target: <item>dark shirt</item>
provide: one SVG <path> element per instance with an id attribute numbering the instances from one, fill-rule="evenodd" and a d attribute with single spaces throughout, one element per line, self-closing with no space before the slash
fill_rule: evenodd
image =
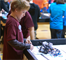
<path id="1" fill-rule="evenodd" d="M 5 8 L 6 6 L 9 10 L 9 2 L 5 2 Z"/>
<path id="2" fill-rule="evenodd" d="M 30 3 L 30 7 L 29 12 L 32 18 L 34 25 L 35 31 L 38 27 L 37 22 L 40 16 L 40 10 L 39 6 L 34 3 Z"/>
<path id="3" fill-rule="evenodd" d="M 4 0 L 0 0 L 0 12 L 3 8 L 6 12 L 9 12 L 9 9 L 7 8 L 5 3 Z"/>

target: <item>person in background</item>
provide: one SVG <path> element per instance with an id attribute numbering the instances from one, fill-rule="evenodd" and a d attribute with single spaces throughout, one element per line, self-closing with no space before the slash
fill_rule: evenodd
<path id="1" fill-rule="evenodd" d="M 31 17 L 28 11 L 27 11 L 25 15 L 21 20 L 20 23 L 22 27 L 22 30 L 24 38 L 30 40 L 35 40 L 34 27 L 34 25 Z"/>
<path id="2" fill-rule="evenodd" d="M 47 10 L 49 5 L 48 1 L 49 0 L 44 0 L 43 7 L 44 9 L 44 6 Z"/>
<path id="3" fill-rule="evenodd" d="M 5 28 L 4 33 L 4 41 L 3 54 L 3 60 L 22 60 L 23 58 L 23 50 L 26 49 L 31 49 L 32 51 L 33 47 L 33 46 L 31 42 L 30 43 L 28 39 L 27 42 L 24 43 L 23 36 L 20 23 L 19 23 L 22 17 L 24 17 L 26 12 L 28 11 L 30 7 L 29 3 L 25 0 L 13 0 L 11 4 L 11 13 L 8 17 L 8 19 L 7 19 Z"/>
<path id="4" fill-rule="evenodd" d="M 9 4 L 8 0 L 4 0 L 5 4 L 5 5 L 9 10 L 10 6 L 10 2 Z"/>
<path id="5" fill-rule="evenodd" d="M 51 14 L 50 17 L 50 28 L 51 34 L 51 38 L 63 38 L 63 18 L 62 17 L 64 16 L 65 8 L 64 0 L 55 0 L 54 3 L 51 4 L 49 8 L 49 13 Z"/>
<path id="6" fill-rule="evenodd" d="M 37 39 L 36 35 L 36 31 L 38 27 L 38 26 L 37 22 L 40 16 L 40 9 L 38 5 L 34 3 L 33 4 L 33 0 L 27 0 L 30 4 L 30 8 L 28 12 L 29 12 L 32 18 L 34 24 L 34 28 L 35 32 L 34 30 L 35 34 L 35 38 Z"/>
<path id="7" fill-rule="evenodd" d="M 0 11 L 5 12 L 3 11 L 9 12 L 9 9 L 7 8 L 4 0 L 0 0 Z"/>

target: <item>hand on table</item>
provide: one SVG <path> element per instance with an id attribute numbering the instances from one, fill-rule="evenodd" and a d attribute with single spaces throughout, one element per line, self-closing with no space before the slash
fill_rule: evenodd
<path id="1" fill-rule="evenodd" d="M 33 46 L 31 41 L 30 40 L 26 40 L 26 43 L 30 44 L 30 50 L 33 50 L 34 46 Z"/>
<path id="2" fill-rule="evenodd" d="M 34 47 L 31 43 L 30 48 L 30 50 L 33 50 Z"/>
<path id="3" fill-rule="evenodd" d="M 29 40 L 26 40 L 26 43 L 31 44 L 33 43 Z"/>

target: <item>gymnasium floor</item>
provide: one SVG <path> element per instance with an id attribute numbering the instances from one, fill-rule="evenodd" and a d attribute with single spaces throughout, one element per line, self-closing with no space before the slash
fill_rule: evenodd
<path id="1" fill-rule="evenodd" d="M 51 39 L 50 31 L 50 27 L 49 22 L 39 22 L 38 25 L 37 33 L 37 37 L 40 39 Z"/>
<path id="2" fill-rule="evenodd" d="M 49 26 L 50 28 L 49 22 L 42 22 L 40 23 L 39 21 L 38 25 L 37 34 L 37 38 L 42 39 L 51 39 L 50 29 Z M 2 60 L 3 50 L 3 44 L 0 44 L 0 60 Z M 2 38 L 2 37 L 1 36 L 1 38 Z M 1 39 L 0 38 L 0 40 L 1 40 Z"/>

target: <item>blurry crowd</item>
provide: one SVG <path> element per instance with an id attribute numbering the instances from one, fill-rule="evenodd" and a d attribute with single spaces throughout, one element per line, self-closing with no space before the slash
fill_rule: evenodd
<path id="1" fill-rule="evenodd" d="M 6 11 L 8 13 L 5 27 L 4 32 L 4 43 L 3 56 L 3 60 L 16 59 L 14 60 L 18 59 L 16 60 L 22 60 L 23 58 L 23 54 L 22 54 L 24 49 L 31 49 L 32 51 L 33 47 L 33 43 L 32 45 L 31 40 L 39 39 L 36 37 L 36 30 L 38 29 L 38 25 L 37 22 L 40 16 L 40 12 L 44 13 L 43 10 L 47 11 L 48 14 L 49 12 L 50 22 L 50 26 L 51 36 L 52 40 L 54 38 L 65 38 L 64 34 L 65 36 L 66 26 L 66 5 L 65 0 L 0 0 L 0 12 L 2 12 L 2 14 L 5 14 Z M 10 53 L 11 52 L 13 53 Z"/>
<path id="2" fill-rule="evenodd" d="M 65 0 L 61 0 L 61 1 L 60 0 L 27 0 L 30 3 L 31 6 L 30 6 L 30 9 L 28 11 L 29 12 L 32 18 L 32 20 L 34 25 L 34 33 L 35 33 L 35 39 L 39 39 L 36 37 L 36 31 L 38 27 L 37 21 L 38 21 L 41 13 L 44 13 L 45 10 L 46 12 L 50 13 L 50 31 L 51 31 L 51 38 L 64 38 L 64 35 L 65 35 L 65 26 L 66 26 L 66 23 L 65 22 L 66 22 L 65 10 L 66 9 L 65 6 L 66 4 L 65 3 L 66 1 Z M 10 7 L 11 6 L 11 3 L 13 0 L 2 0 L 0 1 L 0 12 L 5 13 L 6 12 L 10 14 L 11 11 L 11 7 Z M 57 31 L 53 31 L 53 29 L 56 29 Z M 58 30 L 62 30 L 62 32 L 59 32 Z M 54 32 L 57 32 L 58 34 L 55 34 Z M 33 39 L 31 38 L 32 41 L 34 39 L 34 36 Z M 62 20 L 62 23 L 61 23 L 61 20 Z M 63 2 L 62 4 L 61 2 Z M 54 7 L 52 7 L 53 5 Z M 56 8 L 55 6 L 57 6 Z M 62 14 L 61 12 L 63 12 Z M 59 14 L 60 12 L 61 14 Z M 59 15 L 57 15 L 58 13 Z M 59 27 L 61 27 L 60 29 Z M 60 35 L 58 35 L 60 33 Z M 54 35 L 54 37 L 52 37 Z M 61 34 L 62 36 L 60 36 Z M 56 4 L 56 5 L 53 4 Z M 61 5 L 58 4 L 61 4 Z M 60 20 L 59 20 L 60 17 Z M 56 19 L 57 19 L 57 22 Z M 61 5 L 63 5 L 61 6 Z M 56 15 L 56 17 L 55 16 Z M 59 16 L 59 15 L 61 15 Z M 62 18 L 64 18 L 62 19 Z M 57 25 L 57 24 L 59 24 Z M 55 27 L 55 26 L 57 26 Z M 58 2 L 58 3 L 57 2 Z M 63 7 L 63 8 L 62 8 Z M 58 9 L 58 10 L 57 9 Z M 59 9 L 60 9 L 60 10 Z M 58 11 L 59 10 L 59 11 Z M 62 11 L 63 10 L 63 11 Z M 10 11 L 10 12 L 9 12 Z M 54 19 L 55 19 L 55 20 Z M 52 21 L 51 21 L 52 20 Z M 58 20 L 59 20 L 59 21 Z M 53 26 L 53 27 L 52 27 Z M 53 33 L 52 33 L 53 32 Z M 60 37 L 59 36 L 60 36 Z"/>

